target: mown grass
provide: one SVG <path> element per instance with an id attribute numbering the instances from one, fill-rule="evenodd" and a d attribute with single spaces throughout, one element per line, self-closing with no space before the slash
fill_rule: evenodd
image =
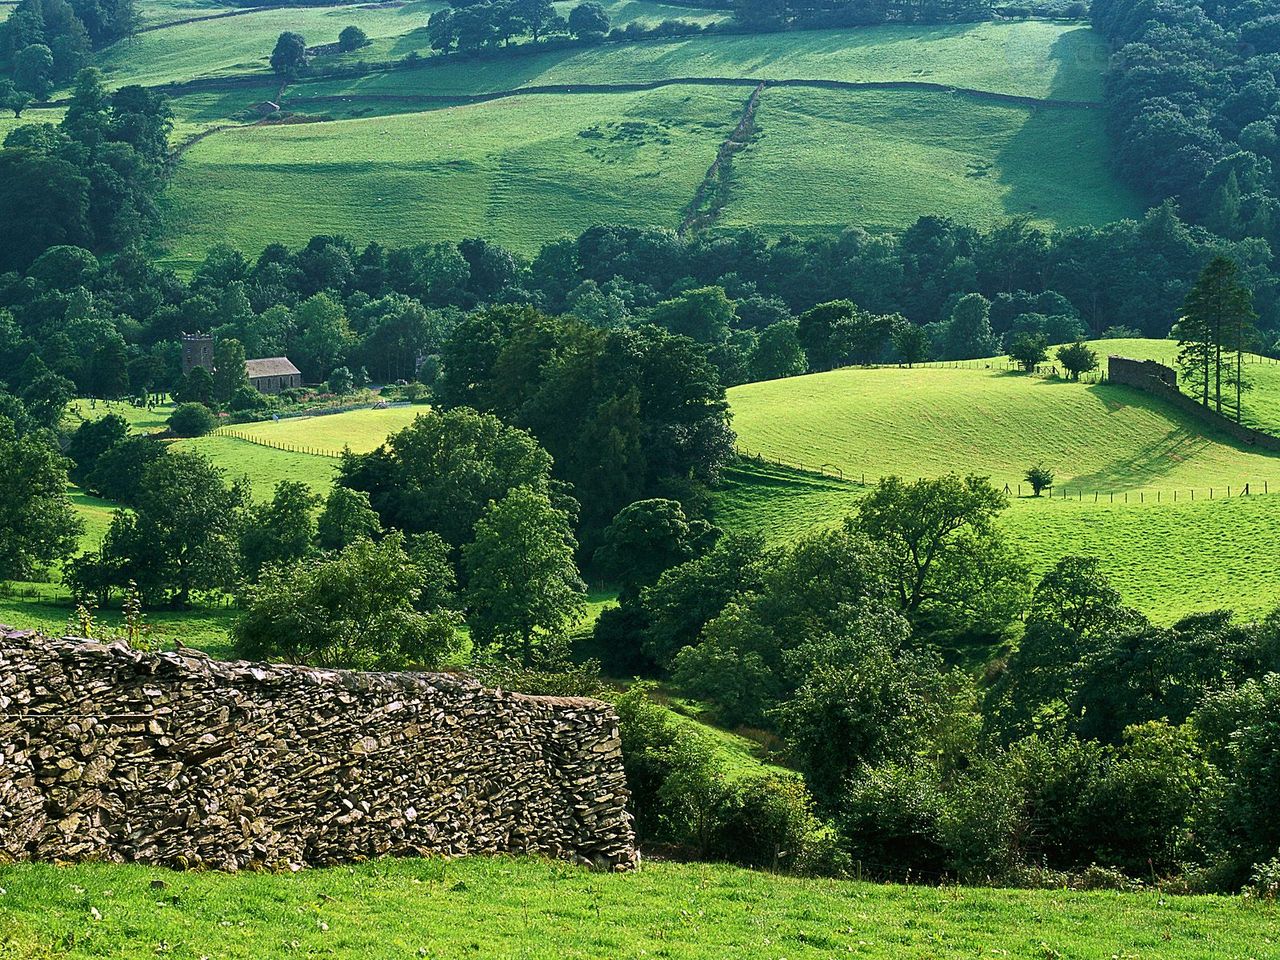
<path id="1" fill-rule="evenodd" d="M 990 369 L 844 370 L 734 388 L 729 393 L 740 441 L 746 448 L 809 466 L 838 467 L 854 480 L 977 472 L 1009 486 L 1014 501 L 1000 522 L 1037 576 L 1065 554 L 1097 555 L 1127 602 L 1162 623 L 1193 612 L 1225 607 L 1258 616 L 1280 606 L 1280 569 L 1266 559 L 1280 551 L 1280 497 L 1260 494 L 1280 487 L 1279 458 L 1201 432 L 1203 426 L 1155 399 L 1125 387 L 1056 382 Z M 729 472 L 715 499 L 718 523 L 730 529 L 758 532 L 772 542 L 786 542 L 815 527 L 836 523 L 855 509 L 862 486 L 749 463 Z M 1054 499 L 1030 497 L 1021 472 L 1038 460 L 1057 471 Z M 1139 353 L 1144 343 L 1156 354 L 1160 341 L 1100 345 L 1100 351 Z M 1248 481 L 1251 496 L 1239 496 Z"/>
<path id="2" fill-rule="evenodd" d="M 473 60 L 456 58 L 416 70 L 400 70 L 351 79 L 307 82 L 291 86 L 285 98 L 342 95 L 477 94 L 545 84 L 645 82 L 684 77 L 715 77 L 763 80 L 814 79 L 846 81 L 920 81 L 1023 96 L 1100 102 L 1107 55 L 1104 41 L 1090 29 L 1081 25 L 1030 22 L 947 25 L 886 25 L 864 28 L 747 35 L 722 35 L 561 50 Z"/>
<path id="3" fill-rule="evenodd" d="M 445 4 L 429 0 L 413 0 L 402 4 L 354 4 L 266 9 L 231 17 L 188 23 L 146 32 L 115 43 L 95 55 L 93 64 L 103 71 L 108 84 L 114 87 L 129 84 L 159 85 L 204 77 L 269 72 L 269 57 L 281 31 L 300 32 L 311 46 L 335 43 L 339 33 L 346 25 L 357 25 L 371 37 L 395 37 L 424 26 L 431 13 Z M 178 12 L 172 19 L 207 16 L 223 11 L 213 9 Z"/>
<path id="4" fill-rule="evenodd" d="M 248 479 L 255 500 L 265 500 L 271 497 L 277 484 L 285 479 L 304 482 L 316 493 L 322 496 L 328 492 L 335 476 L 339 461 L 335 458 L 280 450 L 227 436 L 211 435 L 174 442 L 173 449 L 199 452 L 208 457 L 219 467 L 226 471 L 228 479 Z"/>
<path id="5" fill-rule="evenodd" d="M 1280 456 L 1257 451 L 1222 435 L 1206 434 L 1202 423 L 1131 387 L 1064 382 L 1008 372 L 1001 366 L 988 369 L 914 368 L 849 369 L 735 387 L 728 391 L 740 444 L 749 450 L 814 466 L 825 463 L 841 467 L 848 476 L 936 476 L 949 472 L 982 474 L 1016 492 L 1026 469 L 1038 461 L 1055 471 L 1057 486 L 1093 492 L 1189 489 L 1227 488 L 1272 481 L 1280 492 Z"/>
<path id="6" fill-rule="evenodd" d="M 837 231 L 847 223 L 877 231 L 899 229 L 926 215 L 946 215 L 983 229 L 1019 215 L 1042 225 L 1063 228 L 1108 222 L 1141 213 L 1142 203 L 1110 174 L 1103 112 L 1094 110 L 1030 107 L 977 101 L 963 96 L 937 93 L 834 91 L 788 88 L 765 91 L 756 115 L 756 138 L 734 161 L 731 198 L 718 223 L 726 227 L 756 227 L 772 234 L 790 231 L 802 234 Z"/>
<path id="7" fill-rule="evenodd" d="M 603 874 L 536 859 L 499 857 L 384 861 L 290 874 L 175 873 L 140 866 L 13 866 L 0 869 L 4 914 L 0 922 L 0 949 L 17 958 L 64 956 L 265 958 L 290 956 L 547 958 L 783 958 L 853 957 L 954 959 L 980 957 L 1163 960 L 1260 960 L 1274 955 L 1280 942 L 1280 911 L 1240 898 L 906 886 L 789 878 L 717 865 L 654 863 L 632 874 Z"/>
<path id="8" fill-rule="evenodd" d="M 357 453 L 369 452 L 381 444 L 387 436 L 411 424 L 416 417 L 427 410 L 422 406 L 397 406 L 381 409 L 362 409 L 316 416 L 304 416 L 234 425 L 227 428 L 235 433 L 270 442 L 309 447 L 325 451 L 340 452 L 345 446 Z"/>
<path id="9" fill-rule="evenodd" d="M 177 261 L 199 259 L 214 242 L 227 242 L 253 254 L 270 242 L 302 243 L 315 233 L 343 233 L 358 241 L 375 239 L 388 245 L 481 235 L 529 253 L 548 240 L 606 221 L 673 227 L 742 107 L 744 91 L 674 87 L 646 93 L 573 95 L 508 100 L 429 113 L 318 124 L 245 128 L 216 134 L 193 147 L 182 159 L 165 199 L 168 243 Z"/>
<path id="10" fill-rule="evenodd" d="M 1243 372 L 1248 388 L 1243 392 L 1241 401 L 1242 423 L 1280 436 L 1280 361 L 1254 354 L 1246 354 Z M 1175 340 L 1138 339 L 1097 340 L 1089 345 L 1098 352 L 1104 366 L 1108 355 L 1116 355 L 1139 359 L 1155 360 L 1178 370 L 1177 357 L 1179 347 Z M 1223 386 L 1224 411 L 1229 417 L 1234 415 L 1234 389 Z M 1179 373 L 1179 386 L 1182 391 L 1198 398 L 1195 384 L 1189 382 Z M 1211 381 L 1211 403 L 1213 386 Z"/>

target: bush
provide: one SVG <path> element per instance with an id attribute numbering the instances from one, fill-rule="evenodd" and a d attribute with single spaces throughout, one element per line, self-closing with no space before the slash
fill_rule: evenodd
<path id="1" fill-rule="evenodd" d="M 838 814 L 839 825 L 846 840 L 848 853 L 860 873 L 888 880 L 901 880 L 912 874 L 934 879 L 942 877 L 947 867 L 947 855 L 942 839 L 944 798 L 935 773 L 925 765 L 910 763 L 865 767 L 851 777 Z"/>
<path id="2" fill-rule="evenodd" d="M 1280 856 L 1263 863 L 1255 864 L 1251 876 L 1250 884 L 1248 891 L 1251 896 L 1264 900 L 1275 901 L 1280 898 Z"/>
<path id="3" fill-rule="evenodd" d="M 180 437 L 197 437 L 207 435 L 217 426 L 217 418 L 204 404 L 193 402 L 180 404 L 167 421 L 170 431 Z"/>
<path id="4" fill-rule="evenodd" d="M 362 29 L 354 25 L 349 25 L 340 32 L 338 39 L 338 49 L 342 52 L 350 52 L 369 44 L 369 39 Z"/>
<path id="5" fill-rule="evenodd" d="M 1044 489 L 1050 489 L 1053 485 L 1055 476 L 1053 471 L 1040 464 L 1035 464 L 1026 471 L 1025 478 L 1032 488 L 1034 496 L 1039 497 Z"/>
<path id="6" fill-rule="evenodd" d="M 792 870 L 803 861 L 811 837 L 821 825 L 812 812 L 812 801 L 801 779 L 795 776 L 771 775 L 745 779 L 733 787 L 725 801 L 719 829 L 711 850 L 716 857 L 749 866 L 774 870 Z"/>

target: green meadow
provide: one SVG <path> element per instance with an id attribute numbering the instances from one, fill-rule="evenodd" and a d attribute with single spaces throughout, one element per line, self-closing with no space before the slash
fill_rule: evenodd
<path id="1" fill-rule="evenodd" d="M 872 27 L 770 34 L 703 36 L 472 59 L 450 58 L 418 69 L 373 73 L 361 78 L 305 82 L 290 86 L 285 99 L 351 95 L 470 95 L 548 84 L 649 82 L 694 77 L 776 81 L 798 79 L 855 82 L 911 81 L 941 84 L 1011 95 L 1100 102 L 1102 73 L 1107 59 L 1105 43 L 1085 25 L 1029 21 L 951 25 L 881 25 Z"/>
<path id="2" fill-rule="evenodd" d="M 844 91 L 786 88 L 766 91 L 756 115 L 757 136 L 734 160 L 731 198 L 717 224 L 726 227 L 757 227 L 770 234 L 836 232 L 849 223 L 875 231 L 901 228 L 922 216 L 942 212 L 984 229 L 1019 215 L 1048 227 L 1070 228 L 1141 215 L 1142 206 L 1134 195 L 1114 179 L 1108 167 L 1103 112 L 1092 110 L 1036 107 L 977 101 L 963 95 L 939 93 Z"/>
<path id="3" fill-rule="evenodd" d="M 360 242 L 375 240 L 387 245 L 484 235 L 529 254 L 543 241 L 605 221 L 675 227 L 723 139 L 734 126 L 747 92 L 693 87 L 670 87 L 642 93 L 517 98 L 435 112 L 337 122 L 244 128 L 207 137 L 185 154 L 164 200 L 171 258 L 190 263 L 215 243 L 226 242 L 254 255 L 272 241 L 299 245 L 317 233 L 342 233 Z"/>
<path id="4" fill-rule="evenodd" d="M 1262 960 L 1280 949 L 1280 911 L 1244 898 L 944 887 L 876 885 L 847 881 L 805 880 L 709 864 L 652 863 L 631 874 L 602 874 L 542 860 L 500 858 L 379 860 L 353 866 L 288 873 L 178 873 L 140 866 L 89 864 L 73 867 L 21 865 L 0 868 L 0 955 L 27 960 L 49 957 L 215 957 L 225 960 L 304 956 L 499 958 L 550 960 L 657 957 L 690 960 L 733 957 L 959 960 L 978 957 L 1090 960 Z"/>
<path id="5" fill-rule="evenodd" d="M 334 414 L 285 418 L 278 421 L 264 421 L 234 425 L 222 431 L 262 442 L 305 447 L 327 452 L 340 452 L 346 447 L 357 453 L 369 452 L 382 444 L 387 436 L 411 424 L 415 418 L 426 411 L 426 407 L 394 406 L 381 409 L 360 409 Z"/>
<path id="6" fill-rule="evenodd" d="M 1205 432 L 1201 424 L 1156 399 L 1128 387 L 1069 383 L 1009 373 L 993 361 L 993 368 L 852 369 L 736 387 L 728 391 L 741 446 L 751 452 L 870 483 L 887 474 L 911 477 L 974 472 L 1008 485 L 1014 501 L 1000 522 L 1037 575 L 1065 554 L 1097 555 L 1127 601 L 1159 621 L 1226 606 L 1254 616 L 1280 606 L 1280 570 L 1266 559 L 1280 553 L 1280 496 L 1280 458 Z M 816 526 L 835 523 L 855 509 L 862 485 L 749 462 L 729 474 L 716 496 L 717 519 L 723 526 L 757 532 L 774 542 L 791 539 Z M 1033 498 L 1021 475 L 1035 461 L 1056 471 L 1054 497 Z M 1099 352 L 1159 353 L 1163 341 L 1102 342 Z"/>

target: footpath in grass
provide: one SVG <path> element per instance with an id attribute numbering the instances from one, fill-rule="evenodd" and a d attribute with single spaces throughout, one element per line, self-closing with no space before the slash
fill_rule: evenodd
<path id="1" fill-rule="evenodd" d="M 943 213 L 971 225 L 986 229 L 1019 215 L 1045 227 L 1068 228 L 1139 216 L 1143 204 L 1110 173 L 1103 113 L 1093 110 L 1039 108 L 981 101 L 954 94 L 778 88 L 765 91 L 756 118 L 757 135 L 734 161 L 734 192 L 718 223 L 725 228 L 755 227 L 771 234 L 836 232 L 849 223 L 875 231 L 900 229 L 923 216 Z"/>
<path id="2" fill-rule="evenodd" d="M 860 957 L 869 960 L 1002 958 L 1096 960 L 1263 960 L 1280 952 L 1280 910 L 1240 898 L 900 886 L 789 878 L 723 866 L 652 864 L 633 874 L 603 874 L 535 859 L 391 860 L 291 874 L 176 873 L 137 866 L 11 866 L 0 869 L 0 955 L 11 957 L 215 957 L 226 960 L 306 956 L 378 958 L 529 958 L 533 960 L 663 957 L 683 959 Z"/>

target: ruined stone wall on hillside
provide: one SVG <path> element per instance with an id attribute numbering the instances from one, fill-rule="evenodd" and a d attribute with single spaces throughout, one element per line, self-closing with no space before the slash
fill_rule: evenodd
<path id="1" fill-rule="evenodd" d="M 174 866 L 228 869 L 332 864 L 385 855 L 536 853 L 623 870 L 636 863 L 616 716 L 611 706 L 594 700 L 534 697 L 484 688 L 473 681 L 445 674 L 371 673 L 217 661 L 190 650 L 146 654 L 126 647 L 0 628 L 0 859 L 136 861 Z"/>

